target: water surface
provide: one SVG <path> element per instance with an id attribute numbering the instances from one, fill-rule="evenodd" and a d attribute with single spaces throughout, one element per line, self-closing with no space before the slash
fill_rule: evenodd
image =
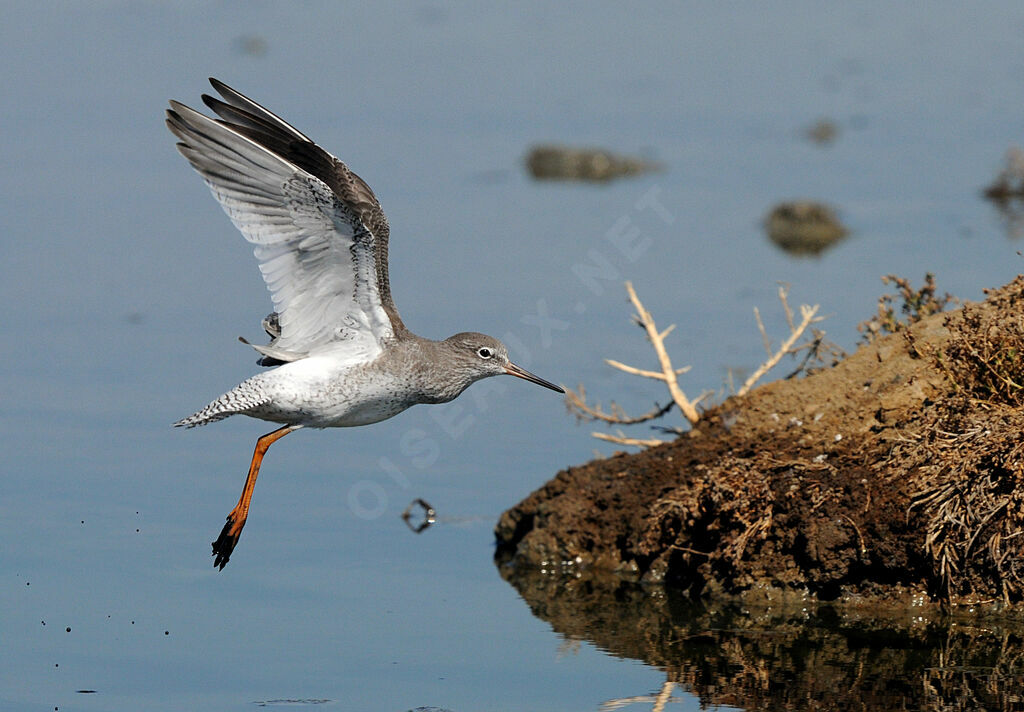
<path id="1" fill-rule="evenodd" d="M 516 359 L 540 375 L 644 411 L 661 392 L 609 371 L 603 357 L 649 366 L 654 358 L 632 325 L 621 281 L 631 279 L 660 324 L 677 323 L 671 343 L 691 393 L 722 387 L 729 369 L 751 369 L 763 357 L 751 310 L 758 305 L 774 330 L 783 322 L 773 307 L 777 281 L 792 283 L 792 302 L 821 303 L 830 337 L 850 348 L 882 289 L 880 275 L 937 273 L 940 288 L 970 299 L 1020 272 L 1019 245 L 978 191 L 993 177 L 1009 144 L 1024 140 L 1019 94 L 1024 70 L 1024 11 L 1014 2 L 987 4 L 983 13 L 953 4 L 829 8 L 797 1 L 765 7 L 523 3 L 502 11 L 468 4 L 38 3 L 3 3 L 0 54 L 5 69 L 0 140 L 0 283 L 7 357 L 0 375 L 0 611 L 0 707 L 13 710 L 244 709 L 273 700 L 328 700 L 333 709 L 595 709 L 607 700 L 658 692 L 666 675 L 654 665 L 611 655 L 585 638 L 566 640 L 535 616 L 492 566 L 492 522 L 561 467 L 610 450 L 573 423 L 554 394 L 511 379 L 484 381 L 447 406 L 413 409 L 386 423 L 351 431 L 298 433 L 276 444 L 265 462 L 246 533 L 227 570 L 214 572 L 208 547 L 238 495 L 253 442 L 266 425 L 237 418 L 189 433 L 168 428 L 256 369 L 237 335 L 256 338 L 269 301 L 249 250 L 173 147 L 161 114 L 171 96 L 195 105 L 212 74 L 265 103 L 344 159 L 374 187 L 391 220 L 394 295 L 407 325 L 430 338 L 474 328 L 508 339 Z M 520 160 L 539 141 L 598 146 L 660 161 L 667 171 L 599 186 L 532 182 Z M 795 259 L 771 245 L 759 224 L 774 202 L 811 197 L 835 204 L 852 235 L 816 259 Z M 414 537 L 397 516 L 414 496 L 428 499 L 448 521 Z M 823 115 L 839 124 L 839 138 L 825 149 L 806 141 L 802 131 Z"/>

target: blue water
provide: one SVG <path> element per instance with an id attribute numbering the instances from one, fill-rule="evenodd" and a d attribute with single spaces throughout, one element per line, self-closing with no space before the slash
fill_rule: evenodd
<path id="1" fill-rule="evenodd" d="M 258 338 L 269 300 L 249 250 L 173 147 L 161 114 L 172 96 L 195 106 L 210 74 L 257 98 L 345 160 L 373 186 L 392 222 L 392 288 L 406 324 L 425 337 L 479 329 L 507 339 L 517 360 L 540 375 L 638 410 L 665 396 L 650 384 L 611 372 L 603 358 L 653 366 L 653 357 L 633 326 L 621 282 L 630 278 L 661 325 L 678 324 L 669 343 L 690 393 L 723 388 L 729 369 L 751 369 L 763 356 L 751 309 L 757 305 L 777 334 L 776 283 L 791 283 L 791 302 L 821 304 L 830 338 L 850 349 L 891 272 L 919 280 L 934 271 L 941 289 L 973 300 L 1021 271 L 1020 247 L 978 191 L 996 174 L 1007 146 L 1024 141 L 1024 8 L 1011 1 L 964 9 L 958 4 L 902 4 L 894 8 L 792 2 L 761 5 L 523 3 L 501 10 L 469 4 L 7 2 L 1 5 L 0 215 L 4 366 L 0 373 L 0 641 L 0 707 L 6 710 L 251 709 L 255 701 L 330 700 L 331 709 L 595 709 L 605 700 L 657 691 L 662 671 L 563 640 L 533 615 L 492 566 L 492 526 L 498 515 L 564 467 L 610 450 L 573 422 L 554 393 L 509 378 L 481 382 L 452 404 L 411 410 L 388 422 L 359 430 L 297 433 L 275 445 L 266 460 L 246 532 L 227 569 L 214 572 L 208 549 L 241 487 L 253 442 L 268 426 L 240 418 L 188 433 L 168 426 L 254 372 L 254 354 L 235 337 Z M 597 146 L 658 159 L 668 171 L 600 186 L 531 182 L 520 163 L 531 143 L 548 141 Z M 819 198 L 837 206 L 852 236 L 818 258 L 793 259 L 767 241 L 759 222 L 775 202 L 792 198 Z M 432 503 L 445 521 L 417 537 L 398 516 L 416 496 Z M 822 115 L 841 127 L 834 146 L 814 147 L 800 133 Z"/>

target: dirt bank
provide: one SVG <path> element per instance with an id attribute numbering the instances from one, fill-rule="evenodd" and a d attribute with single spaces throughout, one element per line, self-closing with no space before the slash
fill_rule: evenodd
<path id="1" fill-rule="evenodd" d="M 743 594 L 770 589 L 829 600 L 870 596 L 902 601 L 927 599 L 962 604 L 1014 605 L 1024 599 L 1024 412 L 1024 292 L 1021 277 L 979 303 L 925 318 L 904 331 L 876 339 L 836 366 L 801 379 L 775 382 L 709 410 L 692 432 L 671 443 L 634 454 L 621 454 L 566 470 L 501 517 L 496 529 L 499 560 L 517 567 L 611 569 L 624 578 L 671 584 L 695 596 Z"/>

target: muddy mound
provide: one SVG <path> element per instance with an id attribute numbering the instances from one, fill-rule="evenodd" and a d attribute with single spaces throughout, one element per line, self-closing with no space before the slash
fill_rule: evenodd
<path id="1" fill-rule="evenodd" d="M 980 303 L 928 317 L 901 332 L 874 340 L 835 367 L 801 379 L 775 382 L 709 410 L 694 430 L 673 442 L 635 454 L 621 454 L 564 471 L 501 517 L 496 529 L 499 560 L 517 567 L 595 568 L 614 571 L 624 578 L 671 584 L 695 596 L 738 594 L 771 588 L 828 600 L 869 596 L 906 600 L 913 597 L 967 604 L 1017 604 L 1024 596 L 1024 319 L 1024 280 L 1019 278 Z"/>

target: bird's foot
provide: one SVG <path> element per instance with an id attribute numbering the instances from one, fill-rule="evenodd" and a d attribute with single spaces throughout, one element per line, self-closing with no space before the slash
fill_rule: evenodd
<path id="1" fill-rule="evenodd" d="M 214 567 L 222 570 L 229 560 L 231 554 L 237 543 L 246 520 L 233 510 L 226 518 L 226 523 L 217 539 L 212 544 L 212 554 L 215 558 Z"/>

